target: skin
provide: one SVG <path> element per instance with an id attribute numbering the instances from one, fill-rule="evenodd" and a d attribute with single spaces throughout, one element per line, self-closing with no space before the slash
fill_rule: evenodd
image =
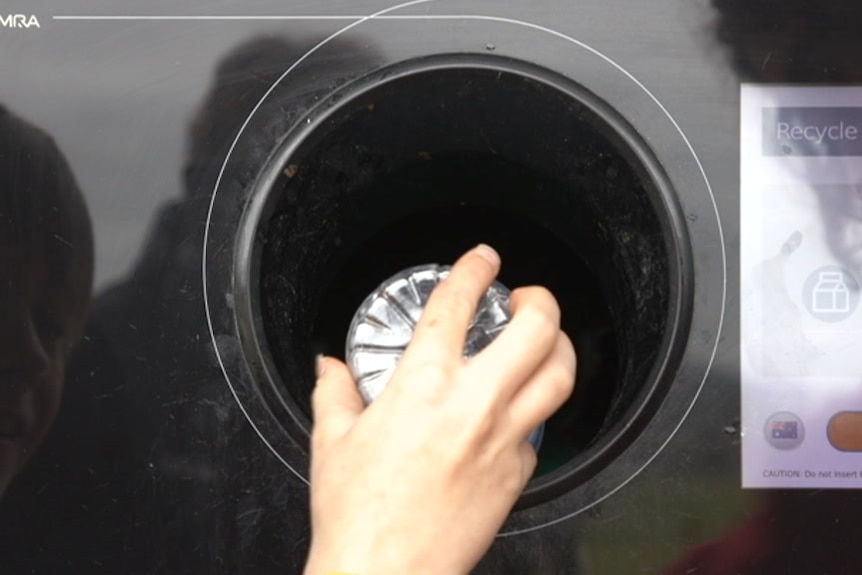
<path id="1" fill-rule="evenodd" d="M 46 258 L 21 245 L 0 247 L 0 260 L 3 264 L 0 280 L 0 499 L 14 477 L 19 473 L 44 439 L 56 418 L 62 394 L 64 373 L 74 343 L 79 340 L 86 314 L 88 279 L 84 273 L 74 279 L 75 286 L 49 280 Z"/>
<path id="2" fill-rule="evenodd" d="M 572 343 L 560 329 L 560 310 L 554 297 L 542 287 L 525 287 L 512 292 L 512 322 L 493 343 L 469 361 L 461 357 L 466 333 L 479 299 L 499 272 L 500 258 L 490 247 L 480 245 L 460 258 L 445 281 L 432 294 L 410 344 L 384 392 L 366 409 L 346 366 L 333 358 L 318 359 L 318 379 L 313 399 L 315 425 L 312 436 L 311 483 L 312 547 L 304 575 L 409 573 L 413 575 L 467 574 L 485 553 L 535 469 L 537 455 L 525 440 L 530 431 L 556 411 L 573 392 L 576 364 Z"/>

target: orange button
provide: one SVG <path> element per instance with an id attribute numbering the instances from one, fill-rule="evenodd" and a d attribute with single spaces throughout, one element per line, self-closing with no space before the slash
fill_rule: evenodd
<path id="1" fill-rule="evenodd" d="M 830 419 L 827 429 L 827 435 L 830 442 L 836 449 L 843 451 L 862 451 L 862 412 L 839 412 Z"/>

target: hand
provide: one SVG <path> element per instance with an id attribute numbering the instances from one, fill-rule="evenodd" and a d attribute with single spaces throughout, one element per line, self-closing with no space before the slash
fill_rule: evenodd
<path id="1" fill-rule="evenodd" d="M 490 247 L 480 246 L 461 257 L 448 276 L 432 293 L 411 341 L 384 392 L 366 409 L 346 365 L 334 359 L 322 358 L 318 364 L 318 380 L 313 399 L 315 424 L 312 436 L 311 485 L 312 545 L 305 575 L 348 573 L 359 575 L 423 574 L 465 574 L 478 562 L 494 538 L 536 467 L 536 454 L 525 438 L 569 397 L 574 387 L 576 360 L 571 342 L 559 328 L 560 310 L 553 296 L 542 287 L 515 289 L 511 298 L 513 316 L 509 325 L 486 349 L 467 361 L 462 355 L 468 328 L 478 302 L 499 272 L 500 258 Z"/>

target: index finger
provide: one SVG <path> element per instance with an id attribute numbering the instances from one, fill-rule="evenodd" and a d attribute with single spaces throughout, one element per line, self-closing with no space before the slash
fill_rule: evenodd
<path id="1" fill-rule="evenodd" d="M 447 362 L 462 358 L 468 329 L 475 315 L 478 303 L 493 282 L 500 268 L 500 256 L 489 246 L 481 244 L 460 257 L 446 277 L 432 292 L 417 324 L 411 341 L 400 363 L 420 362 L 424 363 Z"/>

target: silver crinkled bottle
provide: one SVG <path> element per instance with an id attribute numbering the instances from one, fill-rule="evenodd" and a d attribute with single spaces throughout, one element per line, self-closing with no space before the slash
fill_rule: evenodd
<path id="1" fill-rule="evenodd" d="M 390 379 L 399 360 L 412 338 L 415 328 L 432 291 L 448 274 L 451 267 L 428 264 L 407 269 L 389 278 L 364 300 L 353 317 L 346 340 L 346 360 L 366 404 L 371 403 L 383 390 Z M 469 358 L 477 354 L 495 339 L 510 321 L 509 290 L 498 282 L 494 282 L 478 304 L 476 314 L 468 330 L 463 357 Z M 537 451 L 541 443 L 544 425 L 530 433 L 528 440 Z"/>

